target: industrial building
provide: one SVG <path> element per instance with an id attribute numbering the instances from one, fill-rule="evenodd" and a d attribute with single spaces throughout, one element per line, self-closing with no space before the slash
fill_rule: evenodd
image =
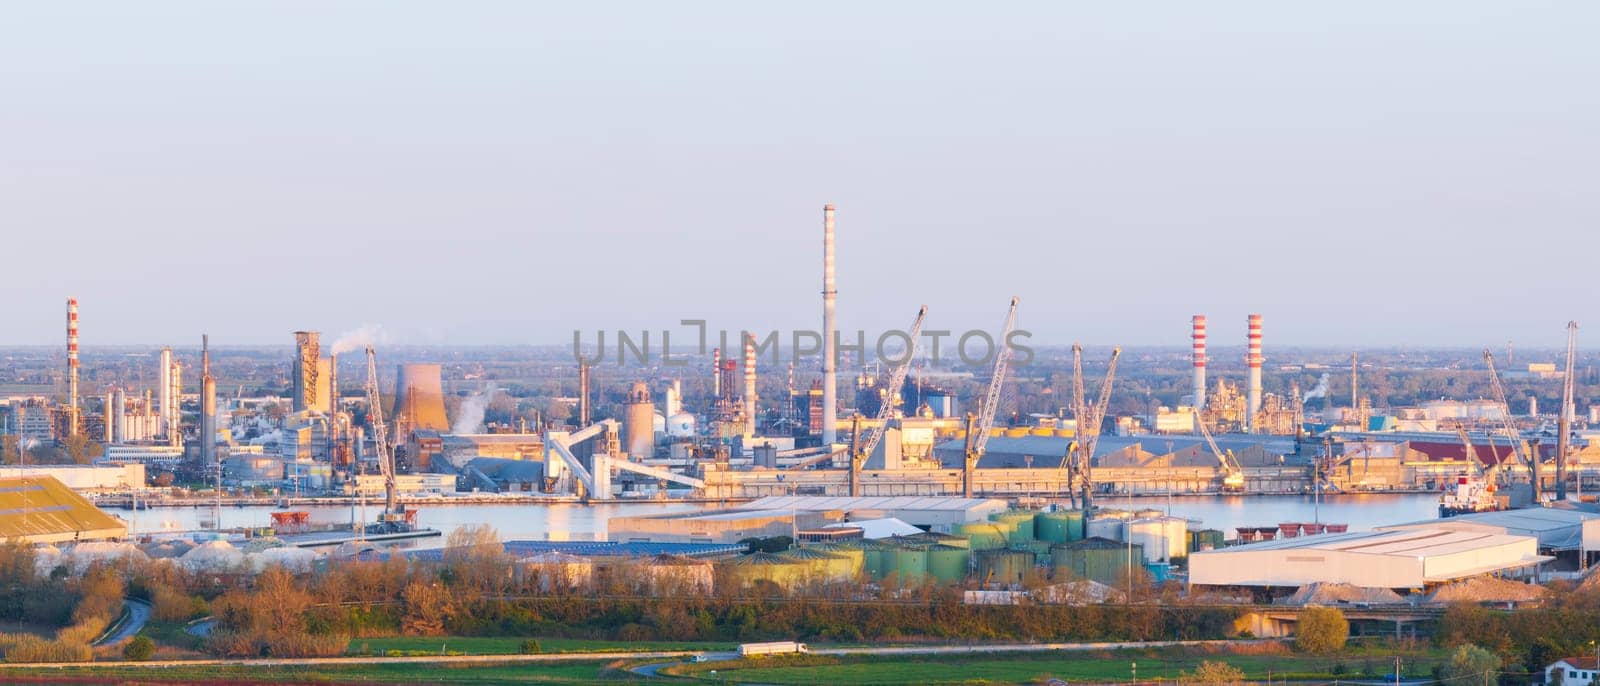
<path id="1" fill-rule="evenodd" d="M 1398 531 L 1422 529 L 1436 529 L 1522 536 L 1535 538 L 1540 553 L 1557 556 L 1565 554 L 1576 562 L 1579 555 L 1587 558 L 1600 549 L 1600 514 L 1576 510 L 1550 507 L 1529 507 L 1516 509 L 1464 514 L 1436 520 L 1428 520 L 1377 527 L 1377 531 Z"/>
<path id="2" fill-rule="evenodd" d="M 992 514 L 1005 511 L 1006 503 L 1000 500 L 951 497 L 831 497 L 775 496 L 760 499 L 732 510 L 623 517 L 613 517 L 608 524 L 608 538 L 617 541 L 689 542 L 698 543 L 733 543 L 750 538 L 794 535 L 799 531 L 818 529 L 830 524 L 890 518 L 927 530 L 947 532 L 962 524 L 985 521 Z"/>
<path id="3" fill-rule="evenodd" d="M 32 465 L 22 466 L 14 465 L 0 466 L 0 479 L 13 479 L 25 477 L 31 480 L 40 479 L 49 479 L 75 491 L 109 492 L 114 491 L 126 491 L 132 488 L 143 488 L 145 484 L 146 466 L 141 463 L 127 463 L 112 465 Z"/>
<path id="4" fill-rule="evenodd" d="M 1452 581 L 1487 574 L 1520 574 L 1532 571 L 1553 558 L 1540 555 L 1536 537 L 1481 531 L 1421 526 L 1404 529 L 1287 538 L 1189 554 L 1189 583 L 1200 586 L 1294 588 L 1313 583 L 1339 583 L 1368 588 L 1421 590 Z"/>

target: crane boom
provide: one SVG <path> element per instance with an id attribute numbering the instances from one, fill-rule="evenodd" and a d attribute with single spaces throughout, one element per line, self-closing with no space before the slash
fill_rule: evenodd
<path id="1" fill-rule="evenodd" d="M 382 412 L 374 348 L 369 345 L 366 349 L 367 369 L 367 376 L 365 388 L 369 407 L 369 418 L 373 429 L 374 445 L 379 457 L 380 470 L 384 478 L 385 496 L 385 514 L 397 512 L 396 499 L 396 484 L 392 450 L 388 444 L 387 431 Z"/>
<path id="2" fill-rule="evenodd" d="M 1226 452 L 1221 449 L 1197 413 L 1196 418 L 1196 424 L 1199 431 L 1204 438 L 1208 446 L 1218 460 L 1221 467 L 1225 472 L 1224 479 L 1224 490 L 1242 490 L 1245 482 L 1242 469 L 1237 463 L 1230 452 Z"/>
<path id="3" fill-rule="evenodd" d="M 1568 321 L 1568 334 L 1564 376 L 1562 404 L 1559 410 L 1556 468 L 1557 472 L 1556 478 L 1557 500 L 1565 501 L 1567 496 L 1566 483 L 1566 469 L 1570 444 L 1570 438 L 1574 397 L 1575 336 L 1578 326 L 1576 321 Z M 1579 477 L 1581 492 L 1581 473 Z"/>
<path id="4" fill-rule="evenodd" d="M 1011 300 L 1000 338 L 995 347 L 995 363 L 988 390 L 978 416 L 975 420 L 969 415 L 969 427 L 963 472 L 963 490 L 965 497 L 971 498 L 974 494 L 974 477 L 978 462 L 984 452 L 1000 399 L 1010 355 L 1009 339 L 1015 329 L 1018 298 L 1014 296 Z"/>
<path id="5" fill-rule="evenodd" d="M 1491 352 L 1485 348 L 1483 355 L 1489 373 L 1492 391 L 1501 411 L 1503 428 L 1512 445 L 1514 459 L 1521 463 L 1528 465 L 1533 475 L 1537 476 L 1537 466 L 1528 461 L 1524 455 L 1519 435 L 1512 421 L 1506 394 L 1496 370 Z M 1537 498 L 1538 483 L 1534 483 Z M 1498 463 L 1494 471 L 1500 472 Z"/>
<path id="6" fill-rule="evenodd" d="M 885 398 L 876 416 L 876 426 L 866 428 L 866 439 L 861 441 L 860 455 L 862 460 L 874 451 L 884 433 L 886 422 L 890 417 L 896 404 L 896 400 L 901 393 L 907 374 L 917 352 L 917 342 L 928 310 L 925 305 L 920 308 L 908 333 L 910 342 L 904 360 L 892 369 L 885 391 Z"/>

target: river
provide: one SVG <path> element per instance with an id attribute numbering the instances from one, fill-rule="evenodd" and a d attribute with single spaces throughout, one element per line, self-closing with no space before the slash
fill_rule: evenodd
<path id="1" fill-rule="evenodd" d="M 1275 526 L 1281 522 L 1346 523 L 1353 532 L 1378 526 L 1437 517 L 1437 494 L 1343 494 L 1324 497 L 1318 506 L 1310 496 L 1275 495 L 1261 496 L 1176 496 L 1170 499 L 1170 513 L 1199 522 L 1197 528 L 1221 529 L 1231 538 L 1236 526 Z M 503 540 L 605 540 L 608 520 L 618 516 L 687 512 L 715 508 L 713 504 L 644 502 L 588 505 L 573 503 L 529 504 L 415 504 L 420 525 L 441 530 L 445 536 L 411 540 L 406 545 L 427 548 L 442 547 L 449 533 L 468 524 L 486 524 L 495 528 Z M 176 533 L 214 528 L 212 506 L 193 507 L 161 507 L 137 512 L 137 531 L 142 534 Z M 224 507 L 221 511 L 223 528 L 270 526 L 274 506 Z M 327 525 L 349 525 L 361 512 L 345 506 L 307 506 L 294 509 L 309 511 L 311 523 Z M 1097 498 L 1098 507 L 1169 510 L 1168 498 Z M 131 511 L 113 509 L 108 512 L 125 520 L 134 518 Z M 375 519 L 379 507 L 370 503 L 365 518 Z"/>

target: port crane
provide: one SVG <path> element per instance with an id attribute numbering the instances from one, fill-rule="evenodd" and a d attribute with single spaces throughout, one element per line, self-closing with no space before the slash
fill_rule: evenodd
<path id="1" fill-rule="evenodd" d="M 1082 344 L 1073 343 L 1074 365 L 1074 415 L 1077 422 L 1077 439 L 1070 443 L 1061 466 L 1069 471 L 1069 499 L 1081 494 L 1082 508 L 1090 509 L 1092 487 L 1091 464 L 1109 405 L 1115 374 L 1121 351 L 1120 347 L 1114 348 L 1094 406 L 1085 406 L 1082 367 Z M 1078 488 L 1079 494 L 1072 493 L 1074 485 Z"/>
<path id="2" fill-rule="evenodd" d="M 1199 432 L 1203 437 L 1224 471 L 1223 490 L 1229 492 L 1242 492 L 1245 487 L 1245 480 L 1242 468 L 1238 463 L 1231 450 L 1223 452 L 1197 413 L 1196 418 L 1196 424 Z"/>
<path id="3" fill-rule="evenodd" d="M 984 453 L 999 402 L 1010 357 L 1009 339 L 1016 327 L 1016 311 L 1019 299 L 1014 296 L 1011 301 L 1001 334 L 995 346 L 995 362 L 988 390 L 978 416 L 967 415 L 967 429 L 962 478 L 964 497 L 974 498 L 974 482 L 978 461 Z"/>
<path id="4" fill-rule="evenodd" d="M 880 442 L 885 432 L 887 422 L 893 414 L 901 396 L 906 376 L 917 353 L 917 342 L 926 317 L 927 308 L 924 304 L 919 310 L 908 333 L 908 346 L 903 360 L 891 370 L 885 390 L 885 396 L 875 417 L 875 426 L 868 427 L 863 437 L 858 416 L 853 422 L 849 480 L 850 496 L 860 497 L 860 474 L 868 458 Z"/>
<path id="5" fill-rule="evenodd" d="M 365 350 L 367 366 L 367 375 L 365 387 L 369 409 L 369 422 L 373 431 L 374 447 L 377 452 L 380 471 L 384 479 L 385 499 L 385 507 L 379 519 L 385 523 L 406 520 L 406 513 L 397 503 L 395 468 L 393 458 L 393 450 L 388 441 L 387 431 L 382 412 L 375 353 L 371 346 L 367 346 Z M 358 479 L 356 489 L 361 492 L 361 486 Z"/>
<path id="6" fill-rule="evenodd" d="M 1570 440 L 1574 394 L 1575 337 L 1578 326 L 1576 321 L 1569 321 L 1567 325 L 1568 335 L 1563 383 L 1563 394 L 1558 423 L 1559 436 L 1557 445 L 1556 468 L 1556 499 L 1564 502 L 1567 496 L 1566 483 L 1566 470 L 1570 445 Z M 1578 477 L 1578 489 L 1581 496 L 1581 470 Z"/>
<path id="7" fill-rule="evenodd" d="M 1485 348 L 1483 356 L 1488 371 L 1494 398 L 1500 408 L 1503 429 L 1512 445 L 1512 458 L 1529 467 L 1534 487 L 1534 499 L 1538 501 L 1538 465 L 1524 454 L 1521 439 L 1512 420 L 1506 394 L 1497 372 L 1491 351 Z M 1491 471 L 1504 478 L 1504 468 L 1496 455 L 1496 463 Z M 1491 449 L 1493 449 L 1493 442 L 1491 437 Z"/>

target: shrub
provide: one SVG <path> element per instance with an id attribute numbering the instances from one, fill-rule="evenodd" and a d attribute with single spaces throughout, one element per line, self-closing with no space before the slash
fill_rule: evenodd
<path id="1" fill-rule="evenodd" d="M 1490 651 L 1472 644 L 1464 644 L 1457 647 L 1451 656 L 1450 661 L 1441 669 L 1441 681 L 1448 686 L 1493 686 L 1497 681 L 1502 662 L 1499 656 Z"/>
<path id="2" fill-rule="evenodd" d="M 126 660 L 142 661 L 150 659 L 154 652 L 154 643 L 150 638 L 140 635 L 135 637 L 126 644 L 123 650 L 123 655 Z"/>
<path id="3" fill-rule="evenodd" d="M 1310 607 L 1301 612 L 1296 627 L 1295 646 L 1299 651 L 1316 654 L 1328 654 L 1342 649 L 1346 644 L 1349 633 L 1348 621 L 1340 610 L 1334 608 L 1318 607 Z"/>
<path id="4" fill-rule="evenodd" d="M 42 662 L 87 662 L 93 659 L 92 649 L 85 643 L 76 643 L 57 640 L 49 640 L 38 637 L 28 637 L 19 641 L 6 652 L 5 658 L 7 662 L 19 663 Z"/>
<path id="5" fill-rule="evenodd" d="M 519 649 L 521 654 L 536 654 L 541 652 L 541 644 L 535 639 L 530 638 L 522 641 Z"/>
<path id="6" fill-rule="evenodd" d="M 1245 680 L 1245 675 L 1243 671 L 1224 662 L 1207 660 L 1200 663 L 1193 672 L 1183 672 L 1178 680 L 1184 684 L 1198 684 L 1212 686 L 1243 684 Z"/>

